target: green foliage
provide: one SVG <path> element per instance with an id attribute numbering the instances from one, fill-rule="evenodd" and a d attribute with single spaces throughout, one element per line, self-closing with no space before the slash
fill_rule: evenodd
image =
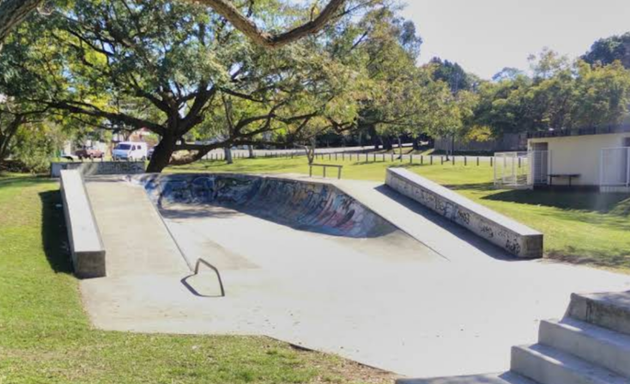
<path id="1" fill-rule="evenodd" d="M 587 53 L 581 57 L 583 60 L 590 64 L 596 64 L 607 65 L 619 60 L 626 68 L 630 68 L 630 32 L 621 35 L 617 35 L 601 39 L 595 42 Z"/>
<path id="2" fill-rule="evenodd" d="M 12 160 L 16 161 L 26 170 L 32 173 L 44 173 L 49 172 L 50 160 L 61 146 L 64 138 L 58 127 L 52 124 L 39 122 L 40 123 L 30 123 L 21 128 L 17 133 L 9 149 Z"/>
<path id="3" fill-rule="evenodd" d="M 623 122 L 627 115 L 630 102 L 630 72 L 617 62 L 605 66 L 589 64 L 580 60 L 573 63 L 551 51 L 545 50 L 537 57 L 531 57 L 533 79 L 518 75 L 514 78 L 506 78 L 496 83 L 482 83 L 479 88 L 479 103 L 475 109 L 474 124 L 490 127 L 495 135 L 510 132 L 519 132 L 555 129 L 568 129 L 616 124 Z"/>
<path id="4" fill-rule="evenodd" d="M 434 79 L 442 81 L 448 84 L 453 94 L 463 90 L 471 91 L 475 88 L 474 78 L 467 74 L 461 66 L 457 63 L 451 62 L 447 60 L 443 60 L 437 57 L 432 59 L 430 63 L 434 68 L 433 75 Z"/>

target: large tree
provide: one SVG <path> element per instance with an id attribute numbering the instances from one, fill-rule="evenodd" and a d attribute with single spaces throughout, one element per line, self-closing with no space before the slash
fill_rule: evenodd
<path id="1" fill-rule="evenodd" d="M 272 48 L 280 47 L 298 40 L 306 36 L 319 32 L 331 21 L 349 12 L 350 11 L 342 9 L 347 0 L 330 0 L 321 11 L 317 13 L 315 5 L 310 15 L 309 20 L 300 25 L 292 27 L 287 31 L 278 34 L 261 30 L 251 18 L 251 13 L 244 14 L 231 0 L 188 0 L 188 1 L 201 3 L 209 6 L 233 25 L 237 29 L 261 46 Z M 11 31 L 28 17 L 30 13 L 42 5 L 45 0 L 0 0 L 0 51 L 3 42 Z M 250 2 L 252 7 L 254 2 Z"/>
<path id="2" fill-rule="evenodd" d="M 37 18 L 14 34 L 0 63 L 19 60 L 25 65 L 13 65 L 12 72 L 37 78 L 38 90 L 29 93 L 29 100 L 110 129 L 148 129 L 161 137 L 147 170 L 156 173 L 171 163 L 183 163 L 197 160 L 212 149 L 235 145 L 258 144 L 284 144 L 301 139 L 316 129 L 325 129 L 325 122 L 348 118 L 352 114 L 351 101 L 346 95 L 351 93 L 358 74 L 334 60 L 326 46 L 330 40 L 306 39 L 299 44 L 272 51 L 244 42 L 221 16 L 191 4 L 164 0 L 108 1 L 76 1 L 72 11 Z M 271 26 L 278 22 L 275 7 L 252 9 L 253 17 Z M 186 140 L 204 130 L 216 134 L 201 143 Z M 18 79 L 7 74 L 3 81 L 10 83 Z M 300 14 L 301 8 L 294 8 L 293 13 Z"/>

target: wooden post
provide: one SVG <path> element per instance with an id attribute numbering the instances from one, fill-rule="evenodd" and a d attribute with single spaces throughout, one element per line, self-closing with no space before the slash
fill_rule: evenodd
<path id="1" fill-rule="evenodd" d="M 445 164 L 444 163 L 444 158 L 445 157 L 441 156 L 441 165 Z"/>
<path id="2" fill-rule="evenodd" d="M 433 155 L 430 155 L 430 165 L 433 165 L 433 159 L 434 161 L 433 156 Z"/>
<path id="3" fill-rule="evenodd" d="M 394 160 L 394 155 L 392 151 L 391 158 L 391 162 L 395 161 Z"/>
<path id="4" fill-rule="evenodd" d="M 467 156 L 464 156 L 464 165 L 467 166 Z"/>
<path id="5" fill-rule="evenodd" d="M 478 155 L 477 160 L 477 166 L 481 165 L 480 164 L 480 159 Z"/>
<path id="6" fill-rule="evenodd" d="M 490 157 L 490 165 L 492 168 L 493 164 L 493 157 Z"/>
<path id="7" fill-rule="evenodd" d="M 423 165 L 424 163 L 424 157 L 425 156 L 421 155 L 420 164 Z"/>

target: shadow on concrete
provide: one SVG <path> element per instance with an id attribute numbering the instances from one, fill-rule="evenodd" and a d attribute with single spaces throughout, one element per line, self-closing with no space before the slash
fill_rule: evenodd
<path id="1" fill-rule="evenodd" d="M 235 216 L 243 215 L 247 215 L 288 227 L 296 230 L 314 233 L 341 238 L 366 238 L 370 239 L 383 237 L 399 230 L 395 226 L 388 222 L 384 221 L 370 229 L 366 234 L 359 236 L 352 235 L 350 231 L 322 225 L 299 223 L 296 218 L 278 213 L 287 211 L 285 207 L 275 207 L 233 204 L 187 204 L 183 203 L 181 208 L 174 206 L 159 209 L 160 213 L 165 219 L 174 220 L 182 220 L 194 218 L 205 218 L 228 219 Z"/>
<path id="2" fill-rule="evenodd" d="M 447 231 L 490 257 L 498 260 L 514 262 L 523 261 L 527 260 L 517 258 L 501 248 L 483 239 L 464 228 L 439 215 L 415 201 L 397 192 L 385 185 L 381 185 L 375 189 L 380 193 L 397 202 L 431 222 L 441 227 Z"/>
<path id="3" fill-rule="evenodd" d="M 221 298 L 225 297 L 225 296 L 221 294 L 211 295 L 206 295 L 201 293 L 194 288 L 188 281 L 190 279 L 196 276 L 195 274 L 191 274 L 180 280 L 181 283 L 194 295 L 198 297 L 205 298 Z"/>
<path id="4" fill-rule="evenodd" d="M 52 270 L 56 273 L 60 273 L 73 274 L 73 269 L 69 247 L 67 231 L 63 211 L 61 194 L 59 190 L 53 191 L 43 192 L 39 194 L 42 204 L 42 223 L 41 236 L 44 250 L 49 264 Z"/>

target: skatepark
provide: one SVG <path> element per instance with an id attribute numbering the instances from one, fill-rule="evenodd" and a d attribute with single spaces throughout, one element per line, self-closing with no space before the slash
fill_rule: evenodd
<path id="1" fill-rule="evenodd" d="M 630 289 L 630 278 L 619 274 L 539 260 L 520 259 L 381 183 L 311 179 L 296 175 L 266 176 L 215 174 L 96 176 L 85 178 L 85 190 L 104 249 L 106 276 L 81 280 L 82 300 L 93 324 L 98 329 L 150 333 L 265 335 L 305 348 L 337 354 L 364 364 L 413 378 L 509 371 L 511 346 L 536 342 L 540 320 L 562 318 L 573 292 L 623 291 Z M 193 273 L 200 258 L 218 270 L 202 266 L 198 274 Z"/>

